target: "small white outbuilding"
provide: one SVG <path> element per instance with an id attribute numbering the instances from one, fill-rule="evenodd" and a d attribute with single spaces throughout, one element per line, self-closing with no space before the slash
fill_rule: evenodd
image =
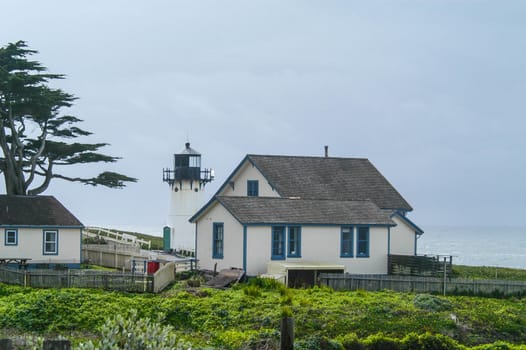
<path id="1" fill-rule="evenodd" d="M 82 243 L 82 223 L 53 196 L 24 196 L 0 195 L 0 228 L 3 232 L 0 236 L 0 263 L 22 264 L 30 268 L 56 268 L 61 267 L 80 268 Z"/>

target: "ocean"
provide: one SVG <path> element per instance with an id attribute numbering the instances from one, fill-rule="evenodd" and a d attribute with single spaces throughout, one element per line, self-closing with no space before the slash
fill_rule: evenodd
<path id="1" fill-rule="evenodd" d="M 440 255 L 453 255 L 453 264 L 463 265 L 504 267 L 521 268 L 526 269 L 526 228 L 504 227 L 486 228 L 432 226 L 421 228 L 426 232 L 418 239 L 417 254 Z"/>

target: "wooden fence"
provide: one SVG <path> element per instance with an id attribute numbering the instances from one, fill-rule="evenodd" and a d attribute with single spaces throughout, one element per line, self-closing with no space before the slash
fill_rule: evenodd
<path id="1" fill-rule="evenodd" d="M 390 254 L 388 257 L 388 275 L 406 275 L 417 276 L 440 277 L 442 276 L 445 269 L 447 274 L 451 274 L 452 268 L 452 256 L 433 256 L 411 255 L 396 255 Z"/>
<path id="2" fill-rule="evenodd" d="M 328 286 L 335 290 L 358 290 L 377 291 L 386 289 L 401 292 L 436 293 L 444 294 L 465 295 L 522 296 L 526 295 L 526 281 L 487 280 L 425 277 L 407 276 L 373 275 L 330 274 L 328 273 L 322 273 L 319 277 L 321 284 Z"/>
<path id="3" fill-rule="evenodd" d="M 0 282 L 28 287 L 39 288 L 68 288 L 72 287 L 81 288 L 98 288 L 102 289 L 132 292 L 154 292 L 154 276 L 141 274 L 119 273 L 99 271 L 81 270 L 66 270 L 62 271 L 50 270 L 18 270 L 0 267 Z"/>
<path id="4" fill-rule="evenodd" d="M 142 254 L 139 247 L 126 246 L 113 243 L 111 244 L 104 245 L 92 244 L 84 244 L 82 247 L 82 261 L 97 265 L 119 269 L 125 269 L 129 271 L 132 269 L 131 263 L 134 258 L 148 258 Z"/>

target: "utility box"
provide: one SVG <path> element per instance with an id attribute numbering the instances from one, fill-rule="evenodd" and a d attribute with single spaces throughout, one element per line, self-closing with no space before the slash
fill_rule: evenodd
<path id="1" fill-rule="evenodd" d="M 147 273 L 149 274 L 153 274 L 159 270 L 160 266 L 160 262 L 156 261 L 148 261 L 147 264 Z"/>
<path id="2" fill-rule="evenodd" d="M 167 226 L 166 225 L 163 229 L 163 249 L 165 252 L 169 252 L 171 249 L 171 245 L 170 247 L 171 241 L 171 228 Z"/>

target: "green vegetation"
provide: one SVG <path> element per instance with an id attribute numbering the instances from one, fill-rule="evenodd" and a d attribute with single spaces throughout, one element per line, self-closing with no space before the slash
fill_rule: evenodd
<path id="1" fill-rule="evenodd" d="M 472 279 L 486 279 L 493 280 L 497 279 L 502 280 L 526 281 L 526 269 L 520 269 L 497 267 L 479 266 L 475 266 L 453 265 L 453 273 L 454 277 Z"/>
<path id="2" fill-rule="evenodd" d="M 338 292 L 325 288 L 290 290 L 272 281 L 254 279 L 249 284 L 239 285 L 226 291 L 203 288 L 186 289 L 186 283 L 179 283 L 161 295 L 132 294 L 78 289 L 28 289 L 0 284 L 0 328 L 23 333 L 36 331 L 38 336 L 57 334 L 74 338 L 74 344 L 92 342 L 97 347 L 104 327 L 119 314 L 124 320 L 130 318 L 155 320 L 136 322 L 146 329 L 156 322 L 170 328 L 170 335 L 180 341 L 192 344 L 192 349 L 279 349 L 279 324 L 282 316 L 294 316 L 297 349 L 459 349 L 469 346 L 478 349 L 518 349 L 526 337 L 526 303 L 522 300 L 453 296 L 445 297 L 422 294 L 384 292 Z M 474 347 L 482 344 L 494 344 L 486 347 Z"/>
<path id="3" fill-rule="evenodd" d="M 101 349 L 108 350 L 131 349 L 180 350 L 190 348 L 178 342 L 172 327 L 168 325 L 161 324 L 161 317 L 157 320 L 152 320 L 149 318 L 138 318 L 136 310 L 131 310 L 129 318 L 125 318 L 120 315 L 114 317 L 106 320 L 100 331 L 100 340 L 96 346 L 92 340 L 85 343 L 80 343 L 77 347 L 78 350 L 97 350 Z"/>

